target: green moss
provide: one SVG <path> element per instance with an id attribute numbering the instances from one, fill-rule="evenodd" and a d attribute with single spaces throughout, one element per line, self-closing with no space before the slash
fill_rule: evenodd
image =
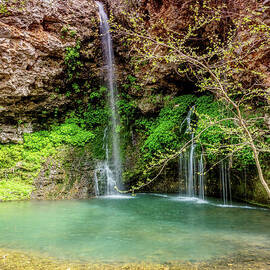
<path id="1" fill-rule="evenodd" d="M 30 195 L 33 190 L 33 186 L 31 184 L 23 182 L 24 181 L 6 181 L 6 180 L 0 182 L 0 199 L 4 201 L 13 200 L 19 200 L 28 199 L 29 197 L 29 193 Z"/>
<path id="2" fill-rule="evenodd" d="M 52 126 L 50 130 L 36 132 L 31 134 L 24 134 L 24 143 L 20 145 L 1 145 L 0 148 L 0 198 L 1 201 L 25 199 L 28 199 L 33 189 L 33 181 L 38 176 L 43 164 L 47 158 L 55 155 L 60 147 L 64 145 L 68 145 L 76 147 L 82 147 L 94 138 L 93 133 L 83 128 L 72 119 L 68 119 L 64 124 Z"/>
<path id="3" fill-rule="evenodd" d="M 166 152 L 167 149 L 173 150 L 177 150 L 180 146 L 184 135 L 181 128 L 181 125 L 186 117 L 189 109 L 193 105 L 197 98 L 192 95 L 183 95 L 172 100 L 160 111 L 159 115 L 152 124 L 149 130 L 149 135 L 146 140 L 142 147 L 142 151 L 146 159 L 150 159 L 153 154 L 160 152 Z"/>
<path id="4" fill-rule="evenodd" d="M 203 148 L 209 163 L 214 163 L 223 158 L 229 155 L 233 155 L 233 166 L 235 167 L 242 168 L 243 166 L 254 165 L 254 160 L 251 148 L 245 144 L 244 135 L 241 135 L 243 131 L 235 124 L 233 120 L 227 119 L 233 117 L 234 117 L 233 113 L 221 103 L 214 100 L 212 96 L 203 96 L 198 98 L 195 104 L 197 117 L 196 130 L 196 135 L 200 134 L 197 143 L 199 148 Z"/>

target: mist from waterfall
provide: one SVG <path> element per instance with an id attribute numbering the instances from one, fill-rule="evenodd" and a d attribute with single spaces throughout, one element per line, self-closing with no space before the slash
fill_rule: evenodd
<path id="1" fill-rule="evenodd" d="M 102 3 L 97 1 L 96 3 L 99 9 L 100 23 L 100 30 L 103 53 L 104 63 L 103 69 L 104 79 L 108 92 L 108 100 L 110 109 L 111 117 L 107 136 L 104 136 L 104 141 L 106 156 L 106 160 L 103 162 L 98 164 L 96 169 L 96 173 L 100 175 L 107 183 L 106 185 L 107 187 L 104 194 L 109 195 L 116 194 L 118 193 L 114 186 L 121 188 L 122 184 L 122 166 L 120 152 L 120 138 L 119 133 L 120 121 L 117 104 L 117 89 L 115 79 L 114 57 L 112 40 L 110 32 L 110 28 L 108 22 L 108 17 L 105 11 Z M 96 185 L 99 181 L 95 181 Z M 106 134 L 106 128 L 104 134 Z"/>

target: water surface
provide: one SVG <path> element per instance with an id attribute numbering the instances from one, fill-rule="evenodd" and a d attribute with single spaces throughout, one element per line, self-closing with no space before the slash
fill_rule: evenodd
<path id="1" fill-rule="evenodd" d="M 158 194 L 141 194 L 134 197 L 130 196 L 113 196 L 87 200 L 61 201 L 36 201 L 0 203 L 0 249 L 12 249 L 37 252 L 60 259 L 67 259 L 108 263 L 113 262 L 165 262 L 178 260 L 195 262 L 218 258 L 224 256 L 233 256 L 243 251 L 250 250 L 254 256 L 262 250 L 270 253 L 270 210 L 240 205 L 234 205 L 234 207 L 224 207 L 216 201 L 205 201 L 181 197 Z"/>

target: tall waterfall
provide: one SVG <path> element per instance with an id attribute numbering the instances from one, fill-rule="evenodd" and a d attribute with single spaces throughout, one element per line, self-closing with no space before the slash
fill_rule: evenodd
<path id="1" fill-rule="evenodd" d="M 107 183 L 107 187 L 105 193 L 108 195 L 112 194 L 116 194 L 115 186 L 121 187 L 122 183 L 122 166 L 120 154 L 120 141 L 119 130 L 120 122 L 117 104 L 117 91 L 115 79 L 114 56 L 109 24 L 108 23 L 108 18 L 102 3 L 97 1 L 96 3 L 99 9 L 100 23 L 100 29 L 103 53 L 104 63 L 103 70 L 104 74 L 104 78 L 108 91 L 108 97 L 111 114 L 111 122 L 108 136 L 104 136 L 105 143 L 106 159 L 103 163 L 103 165 L 99 164 L 96 169 L 105 179 Z"/>

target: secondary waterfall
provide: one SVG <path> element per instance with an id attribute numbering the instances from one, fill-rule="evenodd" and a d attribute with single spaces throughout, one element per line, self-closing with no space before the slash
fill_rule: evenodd
<path id="1" fill-rule="evenodd" d="M 110 28 L 108 22 L 108 18 L 102 3 L 97 1 L 96 3 L 99 9 L 100 23 L 100 31 L 102 44 L 104 63 L 103 69 L 104 75 L 104 80 L 106 84 L 108 91 L 108 97 L 109 105 L 111 113 L 111 121 L 108 136 L 105 136 L 107 128 L 104 134 L 104 140 L 106 155 L 106 161 L 97 165 L 96 172 L 102 178 L 100 181 L 96 180 L 96 186 L 101 181 L 106 181 L 106 185 L 107 187 L 105 192 L 103 193 L 109 195 L 118 193 L 115 188 L 115 186 L 121 189 L 122 181 L 122 167 L 120 153 L 120 141 L 119 130 L 120 122 L 117 104 L 117 89 L 115 81 L 114 55 L 113 51 L 112 40 L 110 32 Z"/>
<path id="2" fill-rule="evenodd" d="M 203 200 L 204 200 L 204 168 L 203 157 L 203 153 L 201 153 L 201 155 L 200 159 L 198 163 L 198 170 L 199 186 L 199 198 Z"/>
<path id="3" fill-rule="evenodd" d="M 192 126 L 192 116 L 196 107 L 193 106 L 188 113 L 187 117 L 181 125 L 181 128 L 185 121 L 187 124 L 186 133 L 190 134 L 191 144 L 189 151 L 180 154 L 179 159 L 179 171 L 180 185 L 182 181 L 182 187 L 180 186 L 180 190 L 185 188 L 185 194 L 190 197 L 199 196 L 199 198 L 204 199 L 204 172 L 203 155 L 201 154 L 199 161 L 195 154 L 196 144 L 194 138 L 194 132 Z"/>
<path id="4" fill-rule="evenodd" d="M 194 151 L 196 147 L 196 145 L 194 142 L 194 133 L 192 133 L 191 138 L 192 141 L 191 144 L 189 156 L 188 171 L 188 191 L 187 195 L 191 197 L 195 197 L 194 196 L 196 192 L 196 181 L 195 168 L 194 164 L 195 166 L 196 161 L 194 157 Z"/>
<path id="5" fill-rule="evenodd" d="M 231 188 L 230 177 L 230 171 L 228 167 L 228 164 L 223 160 L 220 165 L 220 181 L 221 193 L 221 197 L 223 200 L 223 204 L 225 205 L 232 204 Z"/>

